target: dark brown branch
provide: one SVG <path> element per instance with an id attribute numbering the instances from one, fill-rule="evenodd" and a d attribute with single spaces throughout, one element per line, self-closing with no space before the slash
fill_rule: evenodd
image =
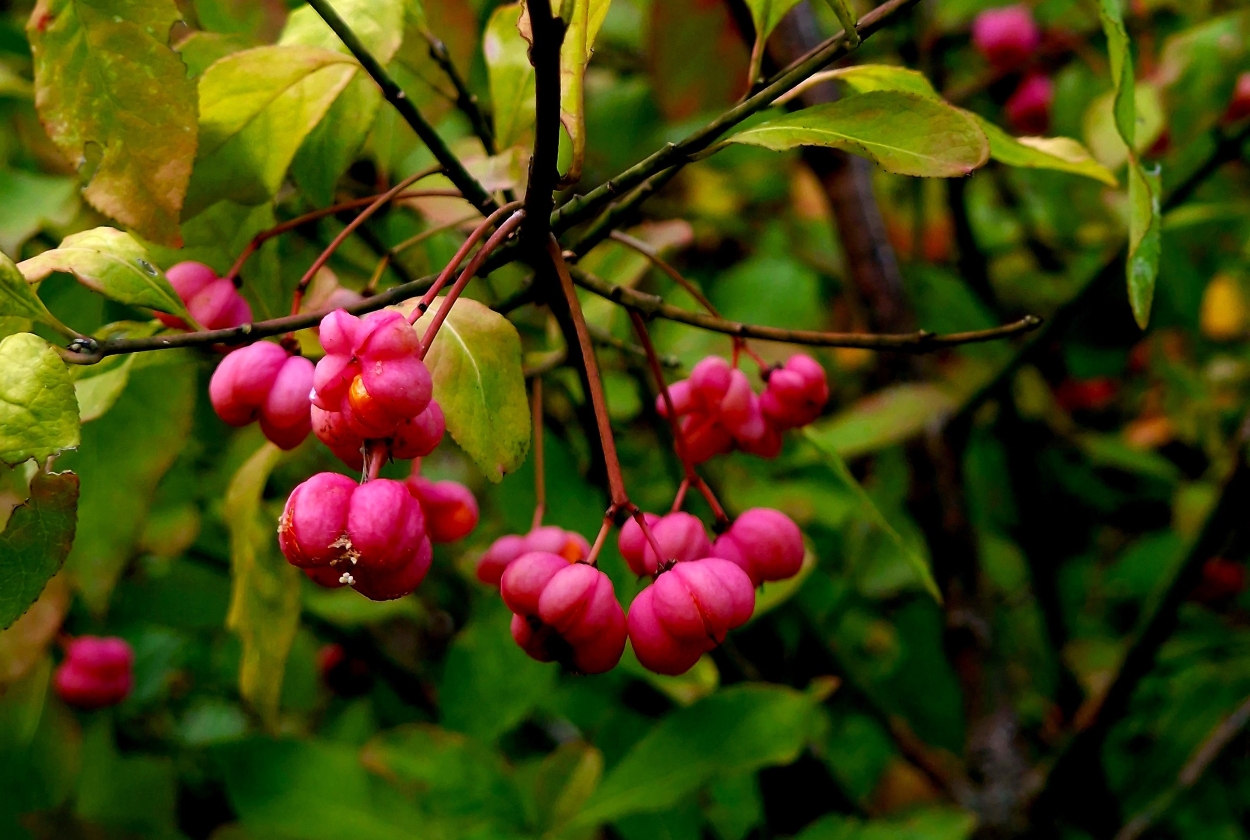
<path id="1" fill-rule="evenodd" d="M 612 284 L 577 267 L 571 267 L 571 272 L 577 284 L 590 291 L 649 317 L 658 317 L 741 338 L 753 338 L 813 346 L 848 347 L 908 353 L 927 353 L 960 345 L 991 341 L 1029 332 L 1041 325 L 1041 319 L 1029 316 L 1010 324 L 990 329 L 941 335 L 921 331 L 912 333 L 888 334 L 839 333 L 784 329 L 739 323 L 696 312 L 692 312 L 664 303 L 662 298 Z"/>
<path id="2" fill-rule="evenodd" d="M 527 4 L 532 38 L 529 57 L 535 73 L 535 138 L 525 198 L 527 217 L 522 233 L 523 241 L 532 253 L 538 254 L 545 248 L 554 201 L 553 195 L 558 181 L 558 154 L 560 131 L 561 84 L 560 73 L 560 52 L 565 32 L 564 22 L 552 11 L 550 0 L 531 0 Z"/>
<path id="3" fill-rule="evenodd" d="M 652 176 L 640 186 L 623 198 L 612 204 L 598 217 L 568 249 L 579 258 L 585 256 L 590 250 L 609 236 L 613 230 L 630 222 L 641 204 L 672 180 L 680 170 L 676 167 L 671 167 Z"/>

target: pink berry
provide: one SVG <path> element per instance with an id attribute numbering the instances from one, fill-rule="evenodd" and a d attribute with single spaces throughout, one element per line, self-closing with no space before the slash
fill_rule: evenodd
<path id="1" fill-rule="evenodd" d="M 218 278 L 214 270 L 205 264 L 191 261 L 185 261 L 171 266 L 165 273 L 167 279 L 184 305 Z M 180 329 L 188 329 L 189 325 L 181 319 L 167 313 L 155 312 L 156 318 L 169 327 Z"/>
<path id="2" fill-rule="evenodd" d="M 71 641 L 67 647 L 65 661 L 58 667 L 54 676 L 54 686 L 59 697 L 68 704 L 85 709 L 96 709 L 120 703 L 129 694 L 132 687 L 133 652 L 129 644 L 120 638 L 83 636 Z"/>
<path id="3" fill-rule="evenodd" d="M 433 451 L 441 441 L 445 431 L 445 417 L 437 401 L 432 399 L 420 414 L 399 424 L 392 439 L 391 453 L 394 458 L 407 459 L 423 457 Z"/>
<path id="4" fill-rule="evenodd" d="M 590 546 L 586 539 L 577 533 L 565 530 L 556 526 L 541 526 L 532 530 L 526 537 L 527 551 L 548 552 L 562 557 L 569 562 L 577 562 L 589 556 Z"/>
<path id="5" fill-rule="evenodd" d="M 1226 123 L 1236 122 L 1250 116 L 1250 70 L 1242 73 L 1237 77 L 1234 90 L 1223 118 Z"/>
<path id="6" fill-rule="evenodd" d="M 563 557 L 547 552 L 537 552 L 531 551 L 522 555 L 508 565 L 501 578 L 501 594 L 505 603 L 512 612 L 526 616 L 538 614 L 538 601 L 545 586 L 557 572 L 569 566 L 571 562 Z"/>
<path id="7" fill-rule="evenodd" d="M 258 342 L 229 354 L 218 367 L 210 381 L 210 399 L 218 416 L 231 425 L 241 426 L 259 418 L 265 436 L 284 449 L 291 449 L 300 444 L 311 429 L 312 421 L 309 395 L 314 369 L 310 361 L 302 357 L 288 355 L 286 350 L 271 342 Z"/>
<path id="8" fill-rule="evenodd" d="M 1047 76 L 1040 74 L 1031 74 L 1025 78 L 1005 104 L 1005 111 L 1009 124 L 1016 133 L 1024 135 L 1042 135 L 1049 129 L 1051 107 L 1054 95 L 1053 83 Z"/>
<path id="9" fill-rule="evenodd" d="M 623 650 L 626 637 L 626 622 L 610 581 L 601 571 L 583 563 L 571 564 L 561 556 L 542 552 L 532 552 L 523 555 L 509 565 L 502 578 L 501 592 L 507 605 L 515 613 L 512 625 L 513 638 L 532 657 L 541 661 L 562 660 L 583 673 L 601 673 L 615 667 Z"/>
<path id="10" fill-rule="evenodd" d="M 814 359 L 804 354 L 798 354 L 789 358 L 783 367 L 773 371 L 769 376 L 767 386 L 760 398 L 762 412 L 773 427 L 780 431 L 807 425 L 818 417 L 829 397 L 829 387 L 824 369 Z"/>
<path id="11" fill-rule="evenodd" d="M 420 340 L 403 315 L 393 310 L 371 312 L 359 320 L 339 309 L 325 317 L 321 325 L 322 342 L 328 354 L 317 364 L 313 385 L 313 403 L 324 410 L 344 412 L 356 433 L 367 440 L 391 437 L 399 424 L 419 415 L 431 400 L 432 380 L 419 354 Z"/>
<path id="12" fill-rule="evenodd" d="M 618 546 L 631 569 L 637 575 L 654 575 L 662 563 L 695 561 L 711 555 L 711 546 L 702 522 L 693 515 L 678 511 L 653 520 L 648 519 L 648 525 L 657 544 L 666 556 L 657 558 L 654 550 L 646 539 L 636 521 L 632 519 L 623 526 L 618 541 Z"/>
<path id="13" fill-rule="evenodd" d="M 745 512 L 736 519 L 730 529 L 718 538 L 712 548 L 712 554 L 735 563 L 745 571 L 755 586 L 763 582 L 787 579 L 797 573 L 802 564 L 804 553 L 801 531 L 789 517 L 779 511 L 763 508 L 754 508 Z"/>
<path id="14" fill-rule="evenodd" d="M 432 563 L 432 547 L 429 539 L 423 537 L 414 555 L 398 568 L 389 570 L 361 569 L 353 573 L 353 589 L 371 600 L 378 601 L 393 600 L 407 595 L 414 591 L 424 579 Z"/>
<path id="15" fill-rule="evenodd" d="M 669 395 L 678 417 L 688 459 L 696 464 L 732 450 L 736 446 L 750 452 L 773 455 L 780 449 L 780 442 L 764 415 L 759 398 L 753 391 L 746 375 L 733 367 L 723 358 L 712 356 L 701 360 L 692 370 L 690 379 L 678 382 L 669 388 Z M 656 401 L 657 411 L 663 416 L 668 417 L 668 405 L 661 394 Z"/>
<path id="16" fill-rule="evenodd" d="M 406 482 L 410 491 L 418 500 L 424 514 L 427 532 L 431 541 L 435 543 L 453 542 L 466 536 L 475 528 L 479 518 L 479 508 L 473 493 L 465 486 L 453 481 L 433 482 L 414 474 Z"/>
<path id="17" fill-rule="evenodd" d="M 1019 66 L 1032 56 L 1040 44 L 1041 34 L 1028 7 L 1023 5 L 1014 5 L 981 12 L 974 21 L 972 29 L 973 46 L 998 70 L 1010 70 Z"/>
<path id="18" fill-rule="evenodd" d="M 167 278 L 193 318 L 207 329 L 224 329 L 252 322 L 251 308 L 238 292 L 231 281 L 218 278 L 212 268 L 201 263 L 188 261 L 171 266 L 166 272 Z M 170 327 L 185 329 L 189 326 L 181 318 L 157 312 L 157 318 Z"/>
<path id="19" fill-rule="evenodd" d="M 322 584 L 336 582 L 349 584 L 368 597 L 379 600 L 399 597 L 415 589 L 428 570 L 430 550 L 421 506 L 402 482 L 378 478 L 359 486 L 348 477 L 333 473 L 319 473 L 295 488 L 288 500 L 279 523 L 279 544 L 288 561 L 301 568 L 323 570 L 309 576 Z"/>
<path id="20" fill-rule="evenodd" d="M 499 586 L 505 569 L 520 556 L 527 553 L 537 552 L 555 555 L 570 563 L 581 561 L 589 556 L 590 546 L 587 540 L 579 534 L 565 530 L 557 526 L 539 526 L 525 535 L 510 535 L 497 539 L 478 561 L 476 576 L 484 583 Z"/>
<path id="21" fill-rule="evenodd" d="M 481 582 L 499 587 L 505 568 L 527 551 L 526 538 L 521 535 L 506 535 L 496 540 L 479 559 L 475 571 L 476 575 Z"/>
<path id="22" fill-rule="evenodd" d="M 313 404 L 310 410 L 312 429 L 317 438 L 322 442 L 351 469 L 360 470 L 363 466 L 363 452 L 364 440 L 354 431 L 343 413 L 335 411 L 326 411 Z"/>
<path id="23" fill-rule="evenodd" d="M 628 617 L 628 630 L 636 655 L 644 666 L 658 673 L 674 675 L 689 669 L 703 653 L 722 643 L 728 631 L 744 624 L 754 611 L 754 588 L 747 574 L 735 564 L 724 559 L 712 557 L 678 564 L 660 575 L 653 584 L 642 591 L 631 605 Z"/>

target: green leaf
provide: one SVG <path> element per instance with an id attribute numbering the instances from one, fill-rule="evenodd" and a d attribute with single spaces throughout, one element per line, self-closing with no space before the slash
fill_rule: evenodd
<path id="1" fill-rule="evenodd" d="M 197 388 L 195 366 L 179 351 L 165 351 L 134 362 L 129 383 L 108 413 L 82 427 L 82 444 L 76 452 L 63 454 L 57 462 L 78 473 L 82 487 L 77 535 L 66 567 L 89 608 L 98 615 L 106 609 L 115 582 L 136 552 L 158 484 L 186 443 L 191 428 Z"/>
<path id="2" fill-rule="evenodd" d="M 172 245 L 180 244 L 179 219 L 196 153 L 196 89 L 179 56 L 167 44 L 171 29 L 181 18 L 174 0 L 39 0 L 27 26 L 35 63 L 36 106 L 51 138 L 76 168 L 84 169 L 89 145 L 102 152 L 83 194 L 96 208 L 153 240 Z"/>
<path id="3" fill-rule="evenodd" d="M 826 721 L 815 696 L 774 685 L 750 684 L 732 687 L 665 717 L 613 767 L 571 825 L 587 827 L 612 821 L 626 815 L 666 810 L 715 779 L 740 775 L 767 766 L 791 763 L 809 742 L 817 738 Z"/>
<path id="4" fill-rule="evenodd" d="M 47 473 L 40 470 L 31 478 L 29 499 L 14 509 L 0 538 L 0 629 L 7 629 L 37 600 L 49 580 L 60 570 L 74 540 L 79 484 L 78 477 L 71 472 Z"/>
<path id="5" fill-rule="evenodd" d="M 85 286 L 121 303 L 146 307 L 178 316 L 189 322 L 193 320 L 175 291 L 143 245 L 130 234 L 108 227 L 100 227 L 67 236 L 59 246 L 18 264 L 18 268 L 29 282 L 37 282 L 57 271 L 72 274 Z"/>
<path id="6" fill-rule="evenodd" d="M 781 605 L 796 593 L 802 586 L 806 579 L 820 562 L 810 546 L 805 546 L 804 557 L 799 571 L 791 577 L 781 581 L 769 582 L 757 593 L 755 609 L 749 621 L 754 621 Z"/>
<path id="7" fill-rule="evenodd" d="M 474 618 L 456 638 L 447 654 L 439 696 L 442 721 L 447 728 L 468 734 L 488 742 L 493 741 L 522 721 L 543 699 L 555 683 L 556 668 L 533 661 L 512 641 L 509 629 L 511 614 L 497 598 L 478 602 Z"/>
<path id="8" fill-rule="evenodd" d="M 40 462 L 64 450 L 78 446 L 81 438 L 77 405 L 70 376 L 65 364 L 55 350 L 42 339 L 30 333 L 18 333 L 0 340 L 0 462 L 15 464 L 32 458 Z"/>
<path id="9" fill-rule="evenodd" d="M 620 663 L 623 671 L 650 684 L 679 706 L 689 706 L 715 692 L 720 687 L 720 675 L 713 658 L 705 653 L 686 673 L 674 676 L 657 674 L 644 667 L 637 659 L 631 646 L 627 646 Z"/>
<path id="10" fill-rule="evenodd" d="M 534 70 L 528 59 L 528 44 L 517 27 L 523 10 L 519 2 L 498 7 L 493 11 L 483 34 L 483 53 L 487 67 L 493 114 L 493 121 L 496 143 L 500 150 L 528 142 L 535 121 L 534 104 L 535 87 Z"/>
<path id="11" fill-rule="evenodd" d="M 811 78 L 825 80 L 830 79 L 844 82 L 854 93 L 863 93 L 886 90 L 906 92 L 927 98 L 940 99 L 939 95 L 923 73 L 905 67 L 890 65 L 867 64 L 838 68 L 816 74 Z"/>
<path id="12" fill-rule="evenodd" d="M 291 163 L 291 175 L 316 204 L 332 203 L 337 181 L 356 157 L 370 130 L 382 99 L 380 88 L 358 67 L 355 74 L 314 129 L 308 134 Z M 404 0 L 336 0 L 331 4 L 369 50 L 384 65 L 389 62 L 401 46 L 404 32 Z M 305 5 L 291 14 L 279 41 L 279 45 L 304 45 L 351 54 L 314 9 Z"/>
<path id="13" fill-rule="evenodd" d="M 97 419 L 105 414 L 115 404 L 129 382 L 131 369 L 137 358 L 136 353 L 121 357 L 110 357 L 98 364 L 82 369 L 83 373 L 74 380 L 74 386 L 81 422 L 86 423 Z"/>
<path id="14" fill-rule="evenodd" d="M 213 64 L 200 79 L 200 148 L 184 214 L 190 218 L 218 201 L 227 199 L 242 204 L 262 204 L 274 197 L 299 147 L 359 70 L 353 58 L 335 51 L 306 46 L 276 45 L 253 48 L 230 55 Z"/>
<path id="15" fill-rule="evenodd" d="M 809 437 L 815 437 L 821 446 L 837 452 L 842 458 L 853 458 L 903 442 L 920 433 L 932 423 L 938 422 L 956 407 L 955 399 L 942 388 L 927 384 L 906 384 L 889 387 L 861 399 L 834 416 L 811 425 Z"/>
<path id="16" fill-rule="evenodd" d="M 534 799 L 539 815 L 539 824 L 545 832 L 556 833 L 579 813 L 600 782 L 602 776 L 604 761 L 603 753 L 593 745 L 580 741 L 572 741 L 562 744 L 544 758 L 539 767 L 534 780 Z"/>
<path id="17" fill-rule="evenodd" d="M 761 146 L 777 151 L 808 145 L 836 148 L 866 157 L 892 173 L 924 177 L 958 177 L 967 175 L 984 164 L 989 156 L 989 143 L 976 121 L 964 112 L 943 102 L 914 94 L 895 91 L 872 91 L 804 109 L 760 124 L 728 138 L 729 142 Z"/>
<path id="18" fill-rule="evenodd" d="M 746 0 L 746 4 L 750 11 L 754 25 L 757 42 L 765 42 L 773 30 L 799 0 Z"/>
<path id="19" fill-rule="evenodd" d="M 491 481 L 497 482 L 521 466 L 528 451 L 530 436 L 530 418 L 522 369 L 520 339 L 515 327 L 507 319 L 480 303 L 462 297 L 457 300 L 438 333 L 425 360 L 433 379 L 435 396 L 445 414 L 448 431 Z M 422 336 L 445 298 L 440 297 L 414 326 Z"/>
<path id="20" fill-rule="evenodd" d="M 428 724 L 410 724 L 380 734 L 367 743 L 361 751 L 361 760 L 365 767 L 386 779 L 415 800 L 429 813 L 464 819 L 460 834 L 465 836 L 475 824 L 495 820 L 503 827 L 523 822 L 524 816 L 520 794 L 500 754 L 472 738 Z"/>
<path id="21" fill-rule="evenodd" d="M 1137 93 L 1129 41 L 1119 0 L 1098 0 L 1099 16 L 1107 42 L 1115 93 L 1113 110 L 1117 129 L 1128 150 L 1129 236 L 1129 251 L 1126 267 L 1128 294 L 1134 317 L 1140 328 L 1145 329 L 1148 324 L 1158 270 L 1161 247 L 1161 178 L 1158 168 L 1148 173 L 1142 166 L 1136 154 Z"/>
<path id="22" fill-rule="evenodd" d="M 561 51 L 561 123 L 570 140 L 571 160 L 567 171 L 563 173 L 563 181 L 573 183 L 580 179 L 586 144 L 585 125 L 584 78 L 587 65 L 592 55 L 595 38 L 608 12 L 611 0 L 573 0 Z"/>
<path id="23" fill-rule="evenodd" d="M 1054 170 L 1084 176 L 1114 187 L 1119 184 L 1110 170 L 1092 157 L 1088 150 L 1078 141 L 1065 137 L 1012 137 L 1000 128 L 982 117 L 968 112 L 975 118 L 989 140 L 991 157 L 1003 164 L 1016 167 Z"/>
<path id="24" fill-rule="evenodd" d="M 51 326 L 64 334 L 73 335 L 73 331 L 64 325 L 50 313 L 16 265 L 4 254 L 0 252 L 0 316 L 29 319 Z"/>
<path id="25" fill-rule="evenodd" d="M 939 602 L 943 600 L 929 564 L 907 542 L 890 523 L 871 497 L 854 477 L 836 448 L 829 444 L 826 436 L 822 436 L 810 427 L 803 434 L 824 457 L 831 470 L 847 490 L 851 491 L 859 500 L 863 510 L 876 525 L 886 533 L 906 559 L 927 591 Z"/>
<path id="26" fill-rule="evenodd" d="M 1134 317 L 1139 327 L 1144 330 L 1148 325 L 1161 253 L 1162 238 L 1161 191 L 1161 166 L 1148 170 L 1134 161 L 1129 170 L 1129 253 L 1127 263 L 1128 294 Z"/>
<path id="27" fill-rule="evenodd" d="M 976 817 L 970 812 L 953 808 L 927 808 L 902 815 L 867 821 L 852 817 L 833 814 L 825 816 L 802 831 L 794 840 L 894 840 L 904 838 L 908 840 L 968 840 L 977 826 Z"/>
<path id="28" fill-rule="evenodd" d="M 400 794 L 366 771 L 354 746 L 311 740 L 271 740 L 255 738 L 219 746 L 212 751 L 221 770 L 228 799 L 250 838 L 290 838 L 294 840 L 404 840 L 445 836 L 429 831 L 432 827 Z"/>
<path id="29" fill-rule="evenodd" d="M 0 205 L 6 209 L 0 221 L 0 251 L 18 255 L 22 246 L 35 234 L 50 227 L 62 227 L 69 224 L 80 207 L 77 179 L 72 177 L 53 176 L 19 170 L 0 169 Z"/>
<path id="30" fill-rule="evenodd" d="M 287 563 L 277 548 L 274 520 L 262 509 L 261 496 L 269 475 L 281 456 L 281 449 L 267 441 L 236 473 L 226 492 L 223 513 L 230 534 L 232 597 L 226 625 L 240 637 L 242 644 L 239 678 L 240 696 L 256 709 L 268 726 L 275 727 L 285 664 L 299 624 L 301 576 L 297 568 Z"/>

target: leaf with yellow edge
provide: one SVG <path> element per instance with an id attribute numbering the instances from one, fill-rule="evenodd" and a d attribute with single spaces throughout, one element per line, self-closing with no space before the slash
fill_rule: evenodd
<path id="1" fill-rule="evenodd" d="M 277 547 L 275 520 L 265 516 L 261 502 L 264 485 L 282 453 L 274 444 L 266 442 L 235 474 L 226 492 L 223 513 L 230 532 L 232 594 L 226 625 L 241 638 L 242 646 L 239 677 L 240 696 L 253 706 L 271 729 L 275 725 L 285 664 L 299 624 L 300 606 L 300 572 L 283 558 Z"/>

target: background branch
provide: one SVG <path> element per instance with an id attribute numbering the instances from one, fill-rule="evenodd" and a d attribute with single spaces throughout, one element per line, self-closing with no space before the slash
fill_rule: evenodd
<path id="1" fill-rule="evenodd" d="M 408 97 L 376 58 L 369 51 L 355 33 L 338 14 L 328 0 L 308 0 L 309 4 L 330 27 L 379 86 L 385 98 L 413 129 L 445 170 L 448 177 L 465 198 L 485 216 L 497 209 L 496 201 L 467 170 L 434 129 L 421 115 Z"/>

